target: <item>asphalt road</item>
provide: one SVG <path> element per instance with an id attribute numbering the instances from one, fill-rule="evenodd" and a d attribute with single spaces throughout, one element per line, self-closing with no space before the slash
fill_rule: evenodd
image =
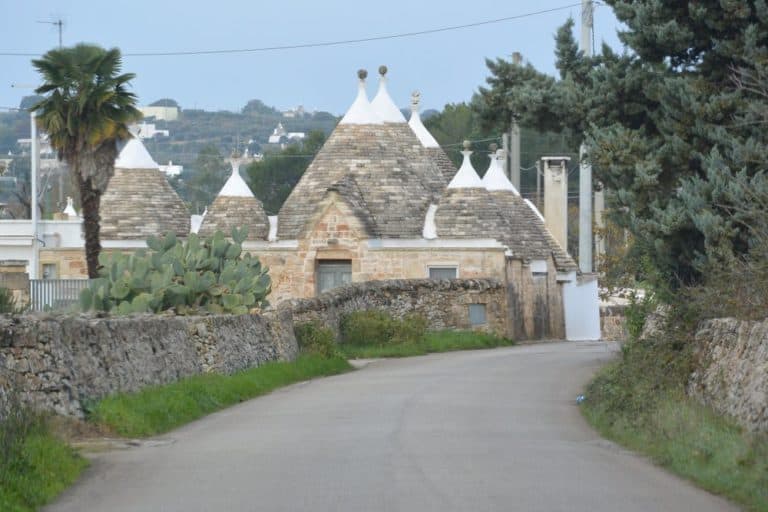
<path id="1" fill-rule="evenodd" d="M 572 342 L 436 355 L 375 362 L 357 372 L 295 385 L 208 417 L 141 446 L 99 454 L 83 478 L 46 511 L 292 511 L 465 511 L 713 511 L 736 510 L 724 500 L 698 489 L 596 435 L 585 423 L 574 401 L 593 371 L 611 356 L 606 344 Z"/>

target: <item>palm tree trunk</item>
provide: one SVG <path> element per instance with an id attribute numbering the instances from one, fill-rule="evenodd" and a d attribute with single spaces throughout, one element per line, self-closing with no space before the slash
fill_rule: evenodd
<path id="1" fill-rule="evenodd" d="M 79 172 L 74 172 L 80 194 L 83 219 L 83 228 L 85 239 L 85 251 L 88 274 L 88 277 L 92 279 L 99 277 L 98 271 L 99 267 L 99 255 L 101 251 L 100 238 L 100 218 L 99 211 L 101 196 L 101 192 L 92 186 L 91 179 L 84 180 Z"/>

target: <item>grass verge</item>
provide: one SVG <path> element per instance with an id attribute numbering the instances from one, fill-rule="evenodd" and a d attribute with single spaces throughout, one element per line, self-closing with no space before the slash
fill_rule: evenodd
<path id="1" fill-rule="evenodd" d="M 220 409 L 269 392 L 280 387 L 316 377 L 332 375 L 348 371 L 352 368 L 347 361 L 340 357 L 327 358 L 319 355 L 306 354 L 291 362 L 276 362 L 230 375 L 208 374 L 191 377 L 168 385 L 149 387 L 135 393 L 118 394 L 101 400 L 90 411 L 89 420 L 106 425 L 120 435 L 130 437 L 144 437 L 166 432 Z"/>
<path id="2" fill-rule="evenodd" d="M 691 362 L 689 347 L 666 341 L 648 341 L 627 344 L 620 359 L 601 369 L 586 391 L 587 399 L 581 408 L 588 422 L 604 436 L 631 449 L 651 457 L 654 461 L 710 491 L 727 497 L 754 511 L 768 511 L 768 436 L 748 433 L 731 420 L 699 404 L 685 395 L 684 388 Z"/>
<path id="3" fill-rule="evenodd" d="M 442 330 L 426 332 L 423 336 L 416 340 L 402 343 L 388 343 L 364 345 L 349 345 L 341 344 L 341 351 L 347 358 L 407 357 L 430 353 L 463 350 L 492 348 L 515 345 L 514 341 L 486 333 L 471 331 Z"/>
<path id="4" fill-rule="evenodd" d="M 51 433 L 46 418 L 21 409 L 14 409 L 0 424 L 0 510 L 10 512 L 31 512 L 46 504 L 75 481 L 81 472 L 87 465 L 87 461 L 81 457 L 70 447 Z"/>

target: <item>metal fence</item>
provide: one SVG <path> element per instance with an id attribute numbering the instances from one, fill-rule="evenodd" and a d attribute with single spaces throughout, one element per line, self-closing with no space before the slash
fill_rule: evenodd
<path id="1" fill-rule="evenodd" d="M 30 282 L 30 310 L 36 311 L 61 310 L 76 307 L 79 301 L 80 292 L 89 285 L 89 279 L 32 279 Z"/>

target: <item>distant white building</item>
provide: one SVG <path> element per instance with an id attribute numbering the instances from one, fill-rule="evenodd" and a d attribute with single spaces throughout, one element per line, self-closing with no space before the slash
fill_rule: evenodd
<path id="1" fill-rule="evenodd" d="M 179 176 L 183 171 L 183 165 L 174 165 L 170 160 L 167 165 L 159 165 L 160 170 L 166 174 L 166 176 L 171 177 Z"/>
<path id="2" fill-rule="evenodd" d="M 294 109 L 283 111 L 282 114 L 284 118 L 295 118 L 302 117 L 307 113 L 302 105 L 300 105 Z"/>
<path id="3" fill-rule="evenodd" d="M 142 122 L 131 127 L 131 131 L 137 136 L 142 139 L 150 139 L 156 136 L 163 136 L 167 137 L 170 135 L 169 130 L 160 130 L 156 129 L 156 124 L 150 123 Z"/>
<path id="4" fill-rule="evenodd" d="M 291 141 L 296 141 L 303 140 L 307 135 L 303 132 L 287 132 L 283 126 L 282 123 L 278 123 L 277 127 L 273 131 L 272 135 L 269 136 L 268 142 L 271 144 L 282 144 Z"/>

